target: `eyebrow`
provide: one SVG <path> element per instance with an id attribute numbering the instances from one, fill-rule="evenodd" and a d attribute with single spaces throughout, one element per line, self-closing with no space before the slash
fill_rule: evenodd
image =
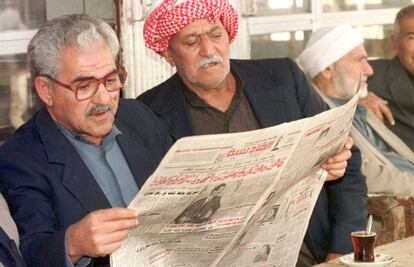
<path id="1" fill-rule="evenodd" d="M 221 30 L 219 25 L 217 25 L 213 27 L 209 30 L 208 30 L 206 34 L 208 35 L 218 30 Z M 191 33 L 185 36 L 184 39 L 187 39 L 193 37 L 197 37 L 201 36 L 201 34 L 193 32 L 194 33 Z"/>
<path id="2" fill-rule="evenodd" d="M 78 77 L 71 81 L 70 83 L 72 84 L 78 82 L 85 81 L 93 79 L 99 79 L 93 76 L 78 76 Z M 115 67 L 114 69 L 103 76 L 104 77 L 117 71 L 119 70 Z"/>
<path id="3" fill-rule="evenodd" d="M 357 59 L 359 60 L 368 59 L 368 55 L 360 55 L 362 56 L 358 56 Z"/>

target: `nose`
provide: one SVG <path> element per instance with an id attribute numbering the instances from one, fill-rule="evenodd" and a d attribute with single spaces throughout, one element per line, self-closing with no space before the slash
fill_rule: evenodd
<path id="1" fill-rule="evenodd" d="M 367 76 L 369 76 L 373 75 L 374 72 L 371 66 L 367 60 L 364 60 L 363 63 L 363 74 Z"/>
<path id="2" fill-rule="evenodd" d="M 209 57 L 215 54 L 214 43 L 215 42 L 212 42 L 208 36 L 203 36 L 200 41 L 200 55 L 204 57 Z"/>

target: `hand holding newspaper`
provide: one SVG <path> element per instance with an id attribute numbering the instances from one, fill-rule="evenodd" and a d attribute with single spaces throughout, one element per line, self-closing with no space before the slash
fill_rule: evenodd
<path id="1" fill-rule="evenodd" d="M 349 134 L 357 102 L 356 96 L 346 104 L 312 117 L 259 130 L 239 133 L 188 137 L 178 140 L 166 155 L 156 170 L 141 189 L 128 207 L 137 210 L 140 223 L 138 227 L 130 231 L 127 238 L 119 249 L 111 254 L 111 266 L 249 266 L 253 265 L 284 266 L 295 266 L 301 245 L 315 204 L 326 177 L 326 172 L 320 169 L 320 165 L 331 156 L 341 150 Z"/>

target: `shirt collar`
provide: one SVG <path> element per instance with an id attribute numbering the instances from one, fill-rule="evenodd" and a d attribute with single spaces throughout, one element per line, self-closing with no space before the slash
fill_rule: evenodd
<path id="1" fill-rule="evenodd" d="M 356 113 L 357 114 L 364 116 L 368 115 L 367 114 L 367 110 L 363 105 L 357 104 Z M 334 103 L 335 106 L 340 106 L 345 104 L 349 101 L 345 100 L 339 99 L 331 97 L 327 97 Z"/>

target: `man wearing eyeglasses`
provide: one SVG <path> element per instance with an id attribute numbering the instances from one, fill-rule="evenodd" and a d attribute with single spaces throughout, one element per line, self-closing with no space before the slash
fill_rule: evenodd
<path id="1" fill-rule="evenodd" d="M 20 233 L 22 254 L 29 266 L 108 266 L 108 255 L 119 247 L 127 234 L 127 230 L 138 225 L 136 211 L 125 208 L 137 193 L 140 187 L 155 168 L 170 145 L 168 134 L 157 122 L 157 118 L 145 106 L 120 99 L 120 91 L 124 84 L 127 75 L 122 66 L 116 64 L 115 59 L 118 53 L 119 45 L 114 31 L 103 21 L 84 15 L 70 15 L 57 18 L 40 28 L 29 44 L 28 49 L 34 88 L 45 106 L 18 130 L 0 149 L 0 190 L 4 194 Z"/>

